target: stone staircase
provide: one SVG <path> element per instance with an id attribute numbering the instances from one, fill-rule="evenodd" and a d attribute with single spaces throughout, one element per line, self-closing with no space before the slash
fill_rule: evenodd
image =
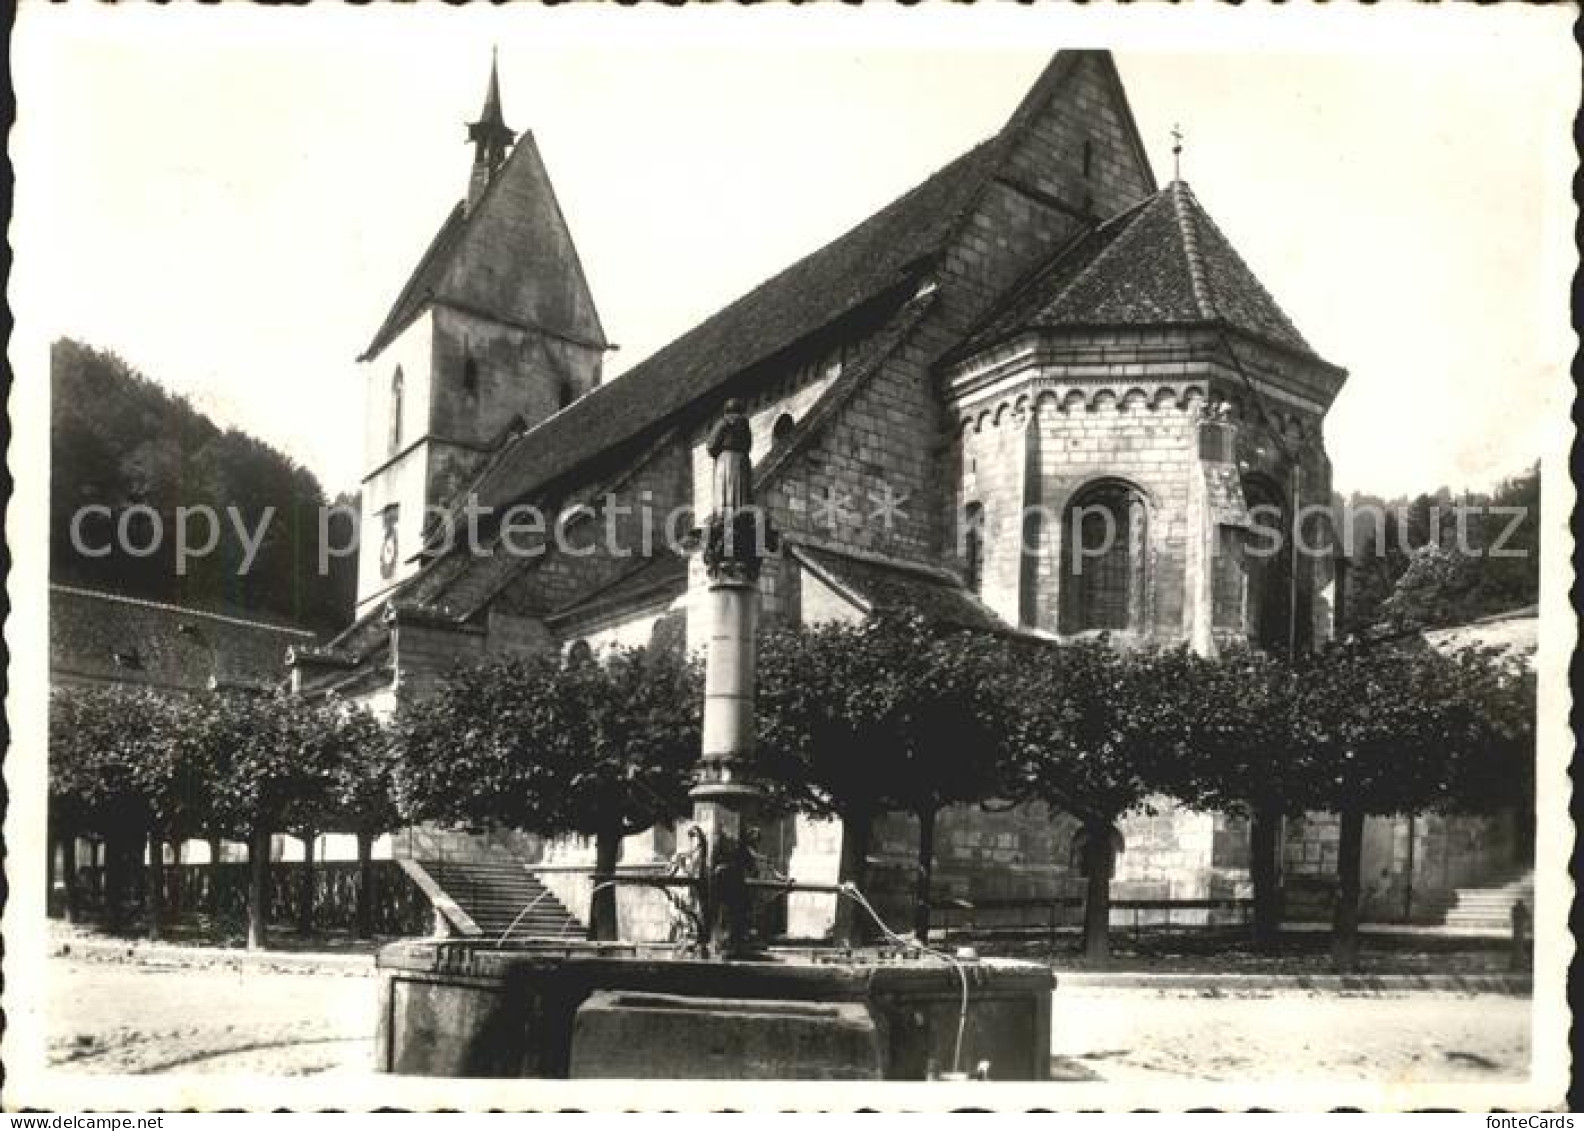
<path id="1" fill-rule="evenodd" d="M 1453 900 L 1444 917 L 1444 925 L 1462 930 L 1507 934 L 1511 929 L 1511 911 L 1517 900 L 1522 899 L 1532 914 L 1534 909 L 1533 873 L 1532 869 L 1506 882 L 1494 882 L 1486 885 L 1456 889 Z"/>
<path id="2" fill-rule="evenodd" d="M 453 933 L 464 936 L 499 939 L 509 930 L 509 939 L 547 938 L 572 939 L 584 937 L 586 927 L 541 882 L 520 859 L 498 856 L 488 860 L 401 860 L 402 867 L 427 896 Z"/>

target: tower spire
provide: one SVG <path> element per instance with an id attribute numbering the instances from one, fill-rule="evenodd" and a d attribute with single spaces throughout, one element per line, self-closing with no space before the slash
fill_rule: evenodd
<path id="1" fill-rule="evenodd" d="M 1171 133 L 1174 143 L 1172 150 L 1173 155 L 1174 175 L 1173 180 L 1177 181 L 1181 179 L 1181 155 L 1183 148 L 1182 144 L 1184 136 L 1181 129 L 1180 124 L 1174 124 Z"/>
<path id="2" fill-rule="evenodd" d="M 496 171 L 504 161 L 516 135 L 504 122 L 501 106 L 496 50 L 492 48 L 491 68 L 483 107 L 478 120 L 467 124 L 469 142 L 476 148 L 468 195 L 468 207 L 471 211 Z"/>

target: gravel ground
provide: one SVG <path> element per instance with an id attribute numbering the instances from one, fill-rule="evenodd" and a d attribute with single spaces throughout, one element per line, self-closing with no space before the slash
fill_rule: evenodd
<path id="1" fill-rule="evenodd" d="M 1425 1082 L 1515 1079 L 1528 1072 L 1530 1000 L 1502 995 L 1419 992 L 1392 996 L 1346 996 L 1299 990 L 1255 993 L 1107 989 L 1058 991 L 1053 1011 L 1053 1070 L 1059 1079 L 1139 1082 L 1283 1077 L 1311 1081 L 1327 1079 Z M 62 957 L 50 961 L 51 1062 L 74 1071 L 123 1073 L 191 1072 L 293 1075 L 370 1072 L 376 981 L 356 974 L 279 972 L 220 966 L 178 969 L 131 961 L 90 961 Z"/>
<path id="2" fill-rule="evenodd" d="M 50 1062 L 82 1071 L 134 1074 L 164 1072 L 302 1074 L 371 1071 L 377 981 L 359 974 L 274 972 L 220 966 L 177 970 L 130 962 L 82 961 L 57 957 L 49 963 Z"/>
<path id="3" fill-rule="evenodd" d="M 1054 1074 L 1069 1078 L 1114 1081 L 1235 1081 L 1253 1078 L 1314 1082 L 1328 1080 L 1416 1083 L 1521 1079 L 1529 1073 L 1531 999 L 1494 994 L 1419 992 L 1388 996 L 1358 996 L 1295 990 L 1274 992 L 1162 991 L 1107 988 L 1086 993 L 1057 991 L 1052 1015 Z"/>

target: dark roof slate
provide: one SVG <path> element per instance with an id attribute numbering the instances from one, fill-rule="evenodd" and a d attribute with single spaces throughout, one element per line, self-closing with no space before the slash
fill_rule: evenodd
<path id="1" fill-rule="evenodd" d="M 945 242 L 953 226 L 991 171 L 996 147 L 988 140 L 956 159 L 897 200 L 828 245 L 792 265 L 682 335 L 624 375 L 597 388 L 517 439 L 475 485 L 480 506 L 502 506 L 521 498 L 596 455 L 612 449 L 704 397 L 735 376 L 891 290 L 912 283 Z"/>
<path id="2" fill-rule="evenodd" d="M 1008 627 L 976 597 L 960 586 L 931 571 L 856 557 L 826 548 L 798 544 L 789 551 L 816 575 L 833 582 L 862 603 L 865 612 L 913 612 L 930 622 L 944 627 L 1003 630 Z"/>
<path id="3" fill-rule="evenodd" d="M 1252 272 L 1183 181 L 1174 181 L 1148 200 L 1103 223 L 1063 249 L 1032 277 L 972 339 L 966 352 L 985 347 L 1025 329 L 1055 329 L 1078 326 L 1138 326 L 1221 322 L 1308 357 L 1319 357 Z"/>
<path id="4" fill-rule="evenodd" d="M 275 686 L 286 678 L 285 658 L 288 647 L 313 644 L 315 634 L 302 629 L 53 583 L 50 588 L 49 656 L 51 675 L 186 690 L 203 690 L 214 676 L 222 685 Z"/>
<path id="5" fill-rule="evenodd" d="M 658 555 L 643 562 L 607 586 L 581 598 L 547 617 L 552 622 L 653 601 L 664 595 L 678 596 L 686 590 L 688 571 L 687 560 L 663 549 Z"/>

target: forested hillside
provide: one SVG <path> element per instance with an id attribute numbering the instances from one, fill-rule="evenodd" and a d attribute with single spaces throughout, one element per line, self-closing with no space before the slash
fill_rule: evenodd
<path id="1" fill-rule="evenodd" d="M 259 440 L 235 429 L 222 429 L 182 398 L 169 393 L 111 353 L 63 338 L 51 348 L 51 577 L 55 581 L 109 589 L 146 598 L 292 621 L 325 632 L 349 621 L 355 594 L 356 556 L 331 558 L 326 573 L 319 572 L 320 510 L 327 500 L 315 475 Z M 211 507 L 218 521 L 214 551 L 179 558 L 175 538 L 178 508 Z M 209 539 L 208 520 L 191 513 L 187 520 L 189 549 L 200 549 Z M 349 527 L 338 519 L 331 538 L 345 545 Z M 73 516 L 78 515 L 79 537 L 74 547 L 71 531 Z M 110 512 L 82 510 L 88 506 L 108 507 Z M 257 547 L 245 571 L 249 545 Z"/>
<path id="2" fill-rule="evenodd" d="M 1540 470 L 1537 464 L 1486 492 L 1454 493 L 1443 487 L 1435 493 L 1389 499 L 1354 492 L 1344 508 L 1353 526 L 1347 621 L 1355 629 L 1378 625 L 1434 627 L 1456 624 L 1536 603 L 1539 593 L 1540 509 Z M 1460 512 L 1465 534 L 1457 536 Z"/>

